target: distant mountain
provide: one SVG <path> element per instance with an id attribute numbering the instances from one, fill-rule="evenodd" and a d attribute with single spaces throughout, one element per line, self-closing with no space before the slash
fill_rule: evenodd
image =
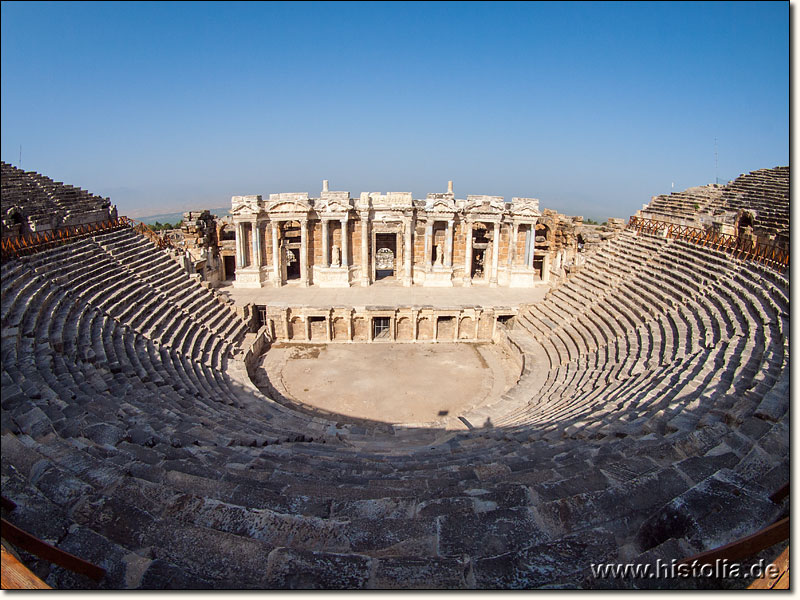
<path id="1" fill-rule="evenodd" d="M 135 218 L 135 220 L 140 221 L 148 225 L 152 225 L 157 221 L 160 223 L 169 223 L 174 225 L 177 222 L 182 220 L 185 211 L 180 212 L 153 215 Z M 208 209 L 213 215 L 220 217 L 229 216 L 229 207 L 221 207 Z M 193 209 L 196 210 L 207 210 L 205 209 Z"/>

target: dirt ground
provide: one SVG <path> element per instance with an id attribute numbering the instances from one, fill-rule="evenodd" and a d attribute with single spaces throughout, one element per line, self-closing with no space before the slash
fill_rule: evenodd
<path id="1" fill-rule="evenodd" d="M 512 383 L 513 371 L 510 359 L 492 344 L 427 344 L 357 343 L 352 344 L 303 345 L 274 344 L 263 358 L 260 371 L 277 391 L 289 399 L 301 404 L 344 416 L 396 424 L 441 424 L 457 422 L 459 415 L 501 393 Z"/>

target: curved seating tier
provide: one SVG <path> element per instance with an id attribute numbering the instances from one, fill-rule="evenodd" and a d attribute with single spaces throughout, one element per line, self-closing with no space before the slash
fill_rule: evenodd
<path id="1" fill-rule="evenodd" d="M 665 195 L 655 196 L 641 212 L 642 217 L 660 221 L 680 222 L 703 228 L 712 220 L 727 213 L 736 213 L 740 210 L 746 210 L 754 214 L 753 225 L 755 232 L 782 245 L 789 245 L 790 181 L 790 168 L 786 166 L 758 170 L 742 175 L 726 185 L 711 184 Z"/>
<path id="2" fill-rule="evenodd" d="M 49 229 L 55 217 L 55 226 L 74 225 L 91 222 L 109 220 L 110 200 L 90 193 L 80 188 L 54 181 L 47 177 L 35 172 L 26 172 L 2 161 L 0 165 L 2 172 L 2 201 L 1 206 L 4 216 L 13 205 L 21 210 L 29 221 L 36 224 L 37 228 Z"/>
<path id="3" fill-rule="evenodd" d="M 434 588 L 600 587 L 610 585 L 591 576 L 590 564 L 680 558 L 732 541 L 769 524 L 786 509 L 768 499 L 771 492 L 788 480 L 788 282 L 780 275 L 689 244 L 625 232 L 587 260 L 581 270 L 542 301 L 521 311 L 507 336 L 524 354 L 522 379 L 497 402 L 466 415 L 473 430 L 400 429 L 383 423 L 332 421 L 296 413 L 260 394 L 246 378 L 235 348 L 245 325 L 209 292 L 174 268 L 168 256 L 128 229 L 96 236 L 2 266 L 2 492 L 19 506 L 8 518 L 18 525 L 72 553 L 105 567 L 109 573 L 100 584 L 32 559 L 33 570 L 54 587 L 157 588 Z M 655 582 L 625 580 L 611 585 L 649 587 Z"/>

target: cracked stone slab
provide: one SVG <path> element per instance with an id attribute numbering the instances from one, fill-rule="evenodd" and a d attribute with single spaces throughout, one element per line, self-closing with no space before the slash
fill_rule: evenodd
<path id="1" fill-rule="evenodd" d="M 269 587 L 283 589 L 362 589 L 368 587 L 374 559 L 356 554 L 341 554 L 295 550 L 281 547 L 270 553 L 267 565 Z"/>
<path id="2" fill-rule="evenodd" d="M 505 553 L 517 548 L 528 546 L 533 542 L 544 542 L 550 537 L 535 520 L 532 510 L 527 508 L 511 508 L 492 511 L 471 515 L 465 514 L 445 515 L 438 517 L 439 543 L 439 554 L 445 556 L 459 556 L 466 554 L 475 557 L 491 556 Z"/>

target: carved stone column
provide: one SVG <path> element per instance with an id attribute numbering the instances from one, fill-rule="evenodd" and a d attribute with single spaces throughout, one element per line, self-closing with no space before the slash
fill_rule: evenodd
<path id="1" fill-rule="evenodd" d="M 243 223 L 239 222 L 236 225 L 236 246 L 237 268 L 244 268 L 244 240 Z"/>
<path id="2" fill-rule="evenodd" d="M 273 271 L 274 285 L 279 288 L 282 284 L 281 263 L 279 240 L 279 224 L 276 220 L 271 222 L 272 230 L 272 240 L 273 244 L 272 253 Z"/>
<path id="3" fill-rule="evenodd" d="M 342 258 L 341 263 L 344 268 L 349 268 L 349 245 L 348 218 L 343 218 L 341 221 L 341 242 L 342 246 L 341 251 Z"/>
<path id="4" fill-rule="evenodd" d="M 499 250 L 500 234 L 500 222 L 494 222 L 493 231 L 492 258 L 492 263 L 490 279 L 490 287 L 497 287 L 498 283 Z"/>
<path id="5" fill-rule="evenodd" d="M 261 250 L 260 229 L 257 219 L 251 222 L 252 244 L 252 249 L 253 259 L 252 266 L 259 268 L 261 267 Z"/>
<path id="6" fill-rule="evenodd" d="M 404 229 L 404 266 L 403 285 L 406 287 L 410 287 L 413 281 L 412 274 L 413 253 L 412 236 L 413 223 L 411 217 L 403 219 Z"/>
<path id="7" fill-rule="evenodd" d="M 549 253 L 543 256 L 542 273 L 542 281 L 546 282 L 550 280 L 550 272 L 551 270 L 550 257 Z"/>
<path id="8" fill-rule="evenodd" d="M 326 268 L 330 267 L 330 258 L 329 235 L 329 223 L 328 219 L 322 218 L 322 267 Z"/>
<path id="9" fill-rule="evenodd" d="M 433 222 L 430 217 L 426 225 L 425 240 L 425 251 L 424 262 L 425 270 L 429 271 L 432 265 L 432 253 L 433 231 Z"/>
<path id="10" fill-rule="evenodd" d="M 518 230 L 519 225 L 515 222 L 510 227 L 510 239 L 509 243 L 508 264 L 510 270 L 515 260 Z"/>
<path id="11" fill-rule="evenodd" d="M 445 258 L 444 263 L 445 267 L 452 268 L 453 249 L 453 245 L 454 223 L 453 218 L 447 221 L 446 243 Z"/>
<path id="12" fill-rule="evenodd" d="M 360 212 L 361 224 L 361 285 L 366 287 L 370 285 L 371 279 L 371 269 L 369 253 L 369 237 L 370 233 L 369 229 L 370 225 L 369 220 L 369 211 Z"/>
<path id="13" fill-rule="evenodd" d="M 466 221 L 465 224 L 466 228 L 465 235 L 466 242 L 465 243 L 465 265 L 464 270 L 463 285 L 467 287 L 471 286 L 472 264 L 472 221 Z"/>
<path id="14" fill-rule="evenodd" d="M 300 222 L 301 228 L 301 238 L 300 261 L 300 285 L 303 287 L 308 287 L 309 283 L 308 278 L 308 220 L 303 218 Z"/>

